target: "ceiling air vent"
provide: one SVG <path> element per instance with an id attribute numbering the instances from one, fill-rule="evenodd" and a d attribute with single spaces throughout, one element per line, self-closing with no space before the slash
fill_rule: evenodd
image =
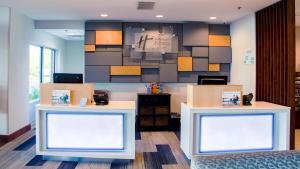
<path id="1" fill-rule="evenodd" d="M 154 8 L 155 2 L 149 2 L 139 1 L 138 4 L 137 9 L 140 10 L 152 10 Z"/>

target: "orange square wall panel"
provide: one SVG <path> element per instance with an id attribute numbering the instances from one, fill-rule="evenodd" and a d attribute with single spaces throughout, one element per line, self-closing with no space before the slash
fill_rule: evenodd
<path id="1" fill-rule="evenodd" d="M 122 31 L 96 31 L 96 45 L 122 45 Z"/>
<path id="2" fill-rule="evenodd" d="M 141 75 L 141 66 L 111 66 L 110 69 L 110 75 L 122 76 L 125 75 L 123 76 L 130 75 L 134 75 L 138 76 Z"/>
<path id="3" fill-rule="evenodd" d="M 231 45 L 231 38 L 230 36 L 218 35 L 209 35 L 209 46 L 227 47 L 230 47 Z"/>
<path id="4" fill-rule="evenodd" d="M 178 57 L 178 71 L 183 72 L 193 71 L 193 61 L 192 57 Z"/>
<path id="5" fill-rule="evenodd" d="M 212 72 L 219 72 L 220 70 L 220 64 L 209 64 L 209 71 Z"/>
<path id="6" fill-rule="evenodd" d="M 85 52 L 95 52 L 96 48 L 95 49 L 95 45 L 85 45 Z"/>

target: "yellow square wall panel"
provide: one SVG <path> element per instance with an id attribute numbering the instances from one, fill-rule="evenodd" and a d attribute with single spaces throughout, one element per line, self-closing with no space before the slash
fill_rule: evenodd
<path id="1" fill-rule="evenodd" d="M 96 49 L 95 45 L 85 45 L 84 48 L 85 48 L 85 52 L 95 52 L 96 50 Z"/>
<path id="2" fill-rule="evenodd" d="M 209 71 L 212 72 L 216 72 L 220 71 L 220 64 L 209 64 Z"/>
<path id="3" fill-rule="evenodd" d="M 193 71 L 193 61 L 192 57 L 178 57 L 178 71 L 184 72 L 187 71 Z"/>
<path id="4" fill-rule="evenodd" d="M 122 31 L 96 31 L 96 45 L 122 45 Z"/>
<path id="5" fill-rule="evenodd" d="M 141 75 L 141 66 L 111 66 L 110 69 L 110 75 L 121 75 L 119 76 L 125 75 L 123 76 L 130 75 Z"/>
<path id="6" fill-rule="evenodd" d="M 218 35 L 209 35 L 209 46 L 215 46 L 226 47 L 230 47 L 231 45 L 231 38 L 230 36 Z"/>

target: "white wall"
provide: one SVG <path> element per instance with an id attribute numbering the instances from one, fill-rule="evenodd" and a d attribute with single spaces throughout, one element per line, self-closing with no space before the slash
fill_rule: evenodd
<path id="1" fill-rule="evenodd" d="M 9 129 L 5 132 L 0 134 L 10 134 L 18 130 L 27 125 L 34 120 L 33 112 L 29 111 L 33 109 L 29 105 L 29 98 L 28 94 L 29 88 L 29 45 L 35 45 L 44 46 L 56 49 L 58 53 L 57 58 L 58 65 L 56 70 L 60 71 L 63 63 L 63 57 L 65 50 L 65 41 L 55 36 L 49 34 L 45 32 L 38 30 L 34 30 L 34 21 L 26 16 L 17 12 L 13 9 L 11 9 L 10 23 L 9 38 L 9 43 L 8 50 L 9 48 L 8 67 L 8 120 L 4 121 L 0 121 L 7 124 Z"/>
<path id="2" fill-rule="evenodd" d="M 244 94 L 253 93 L 255 97 L 256 81 L 256 63 L 248 65 L 244 63 L 245 56 L 247 51 L 251 51 L 252 56 L 256 57 L 256 40 L 255 17 L 255 13 L 245 17 L 232 23 L 231 25 L 232 51 L 232 55 L 231 78 L 231 83 L 236 84 L 243 84 L 243 90 Z"/>
<path id="3" fill-rule="evenodd" d="M 300 72 L 300 27 L 296 27 L 296 71 L 299 72 Z"/>
<path id="4" fill-rule="evenodd" d="M 4 133 L 7 133 L 8 129 L 7 121 L 8 117 L 8 108 L 7 104 L 8 90 L 8 58 L 9 28 L 9 22 L 10 12 L 9 8 L 1 7 L 0 8 L 0 135 Z"/>
<path id="5" fill-rule="evenodd" d="M 66 41 L 66 45 L 65 56 L 63 59 L 65 61 L 62 61 L 69 64 L 64 64 L 63 68 L 63 72 L 66 73 L 84 73 L 84 49 L 83 51 L 84 45 L 84 41 Z"/>

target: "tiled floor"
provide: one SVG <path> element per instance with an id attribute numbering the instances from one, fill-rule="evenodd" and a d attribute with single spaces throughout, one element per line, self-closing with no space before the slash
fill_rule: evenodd
<path id="1" fill-rule="evenodd" d="M 34 131 L 30 131 L 24 135 L 0 148 L 0 169 L 76 169 L 128 169 L 189 169 L 189 160 L 187 160 L 179 146 L 179 140 L 177 136 L 174 132 L 144 132 L 136 134 L 136 160 L 114 160 L 110 161 L 78 162 L 69 162 L 65 161 L 61 162 L 57 161 L 44 161 L 40 156 L 35 156 L 35 140 Z"/>

